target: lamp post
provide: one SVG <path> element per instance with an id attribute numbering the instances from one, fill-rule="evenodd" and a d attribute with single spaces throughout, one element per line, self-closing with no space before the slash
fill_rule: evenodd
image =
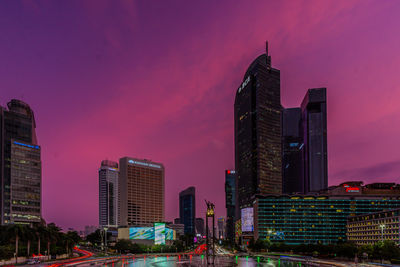
<path id="1" fill-rule="evenodd" d="M 379 225 L 381 229 L 381 239 L 383 243 L 383 238 L 384 228 L 387 226 L 385 224 L 381 224 Z"/>

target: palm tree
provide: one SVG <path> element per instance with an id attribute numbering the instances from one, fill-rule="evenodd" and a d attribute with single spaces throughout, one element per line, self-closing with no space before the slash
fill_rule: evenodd
<path id="1" fill-rule="evenodd" d="M 46 229 L 43 225 L 39 225 L 35 227 L 36 237 L 37 235 L 38 241 L 38 250 L 37 254 L 39 255 L 41 250 L 41 242 L 42 238 L 44 238 L 46 233 Z"/>
<path id="2" fill-rule="evenodd" d="M 26 231 L 24 236 L 27 240 L 27 255 L 29 258 L 30 254 L 30 250 L 32 238 L 33 240 L 35 237 L 35 230 L 31 227 L 26 227 L 26 228 L 25 232 Z"/>
<path id="3" fill-rule="evenodd" d="M 26 227 L 20 224 L 10 224 L 8 227 L 8 233 L 13 236 L 15 236 L 15 252 L 16 262 L 17 264 L 18 252 L 18 247 L 20 238 L 24 236 L 26 232 Z"/>
<path id="4" fill-rule="evenodd" d="M 48 224 L 46 229 L 47 241 L 47 249 L 49 257 L 50 257 L 50 245 L 53 241 L 54 242 L 56 243 L 59 239 L 60 231 L 61 229 L 53 223 L 49 223 L 51 224 Z"/>

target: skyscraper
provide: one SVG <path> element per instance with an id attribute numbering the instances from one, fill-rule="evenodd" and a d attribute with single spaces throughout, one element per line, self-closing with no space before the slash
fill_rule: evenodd
<path id="1" fill-rule="evenodd" d="M 326 94 L 326 88 L 317 88 L 315 89 L 309 89 L 301 104 L 302 114 L 302 129 L 304 137 L 304 183 L 305 193 L 317 191 L 328 188 L 327 155 L 327 117 Z"/>
<path id="2" fill-rule="evenodd" d="M 38 145 L 35 131 L 36 125 L 33 111 L 28 104 L 16 99 L 12 99 L 7 105 L 8 109 L 0 106 L 0 163 L 1 201 L 0 206 L 1 224 L 18 223 L 39 223 L 41 220 L 41 151 Z"/>
<path id="3" fill-rule="evenodd" d="M 142 160 L 126 157 L 119 159 L 119 169 L 120 173 L 119 180 L 119 189 L 120 193 L 119 198 L 120 216 L 120 226 L 136 226 L 153 225 L 154 222 L 163 222 L 165 217 L 164 186 L 164 167 L 162 164 L 153 162 L 148 160 Z"/>
<path id="4" fill-rule="evenodd" d="M 291 194 L 292 193 L 304 193 L 303 152 L 304 148 L 303 139 L 303 134 L 301 130 L 302 115 L 301 108 L 288 108 L 282 110 L 282 164 L 283 186 L 283 193 Z"/>
<path id="5" fill-rule="evenodd" d="M 196 216 L 195 207 L 196 204 L 195 199 L 195 187 L 190 187 L 185 190 L 181 191 L 179 195 L 179 205 L 180 223 L 185 225 L 184 231 L 186 235 L 186 233 L 192 234 L 195 234 L 195 220 Z"/>
<path id="6" fill-rule="evenodd" d="M 235 235 L 235 233 L 234 225 L 236 214 L 235 210 L 236 208 L 236 174 L 235 170 L 225 170 L 225 190 L 226 212 L 226 238 L 233 242 Z"/>
<path id="7" fill-rule="evenodd" d="M 237 176 L 237 203 L 239 209 L 251 205 L 254 194 L 282 194 L 281 131 L 281 116 L 280 87 L 280 71 L 271 67 L 271 58 L 268 54 L 268 43 L 266 46 L 266 53 L 261 55 L 252 62 L 245 73 L 243 80 L 236 93 L 234 108 L 235 140 L 235 161 Z"/>
<path id="8" fill-rule="evenodd" d="M 99 226 L 108 226 L 112 225 L 114 226 L 118 225 L 118 179 L 119 175 L 118 170 L 118 163 L 112 161 L 106 160 L 101 161 L 101 166 L 99 170 Z"/>

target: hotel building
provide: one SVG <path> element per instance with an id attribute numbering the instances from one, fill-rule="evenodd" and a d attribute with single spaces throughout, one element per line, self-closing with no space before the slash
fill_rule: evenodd
<path id="1" fill-rule="evenodd" d="M 400 209 L 395 209 L 389 210 L 365 214 L 348 218 L 347 225 L 347 240 L 354 242 L 358 245 L 372 245 L 379 241 L 383 241 L 390 240 L 395 242 L 400 245 Z"/>
<path id="2" fill-rule="evenodd" d="M 120 174 L 119 179 L 119 189 L 120 193 L 119 198 L 120 216 L 120 226 L 144 226 L 153 225 L 154 222 L 163 222 L 165 217 L 164 188 L 164 167 L 162 164 L 153 162 L 148 160 L 143 160 L 126 157 L 119 159 L 119 170 Z"/>
<path id="3" fill-rule="evenodd" d="M 352 218 L 363 214 L 393 209 L 400 208 L 400 185 L 392 184 L 371 184 L 363 186 L 361 182 L 348 182 L 338 186 L 334 186 L 317 194 L 311 195 L 272 195 L 256 196 L 254 200 L 254 239 L 269 239 L 277 241 L 282 241 L 288 244 L 331 244 L 343 241 L 346 241 L 346 226 L 348 222 L 352 222 Z M 387 228 L 387 235 L 394 235 L 392 228 Z M 381 218 L 380 223 L 386 220 L 387 224 L 391 226 L 388 219 Z"/>

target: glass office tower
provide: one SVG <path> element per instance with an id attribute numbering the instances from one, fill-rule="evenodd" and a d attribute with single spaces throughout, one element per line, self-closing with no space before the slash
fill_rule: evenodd
<path id="1" fill-rule="evenodd" d="M 283 193 L 289 194 L 294 193 L 304 193 L 304 178 L 303 155 L 304 151 L 303 134 L 301 130 L 301 122 L 302 114 L 300 108 L 288 108 L 282 110 L 282 164 L 283 186 Z"/>
<path id="2" fill-rule="evenodd" d="M 1 189 L 0 193 L 1 201 L 0 206 L 1 224 L 18 223 L 39 223 L 41 220 L 41 169 L 40 148 L 37 143 L 36 133 L 35 131 L 36 125 L 33 111 L 27 104 L 20 100 L 12 99 L 5 108 L 0 106 L 0 175 Z"/>
<path id="3" fill-rule="evenodd" d="M 195 222 L 196 218 L 195 205 L 196 205 L 195 198 L 195 187 L 190 187 L 180 192 L 179 197 L 179 207 L 180 223 L 185 225 L 184 226 L 184 230 L 185 234 L 187 233 L 191 234 L 195 234 Z"/>
<path id="4" fill-rule="evenodd" d="M 229 240 L 233 242 L 234 241 L 235 233 L 234 224 L 236 216 L 235 214 L 236 204 L 236 174 L 235 170 L 225 170 L 225 191 L 226 213 L 226 238 Z"/>
<path id="5" fill-rule="evenodd" d="M 319 88 L 315 89 L 309 89 L 301 105 L 302 113 L 302 128 L 304 139 L 304 193 L 319 191 L 328 187 L 328 180 L 327 147 L 327 117 L 326 94 L 326 88 Z"/>
<path id="6" fill-rule="evenodd" d="M 280 90 L 280 71 L 271 67 L 271 58 L 268 54 L 268 46 L 267 44 L 266 54 L 261 55 L 252 62 L 245 73 L 242 83 L 237 90 L 235 99 L 234 110 L 235 140 L 235 169 L 237 173 L 237 209 L 241 209 L 251 205 L 254 194 L 282 194 L 281 129 L 281 113 Z"/>
<path id="7" fill-rule="evenodd" d="M 118 164 L 119 163 L 107 160 L 103 160 L 99 169 L 99 226 L 118 226 L 118 180 L 119 175 L 118 168 Z"/>

